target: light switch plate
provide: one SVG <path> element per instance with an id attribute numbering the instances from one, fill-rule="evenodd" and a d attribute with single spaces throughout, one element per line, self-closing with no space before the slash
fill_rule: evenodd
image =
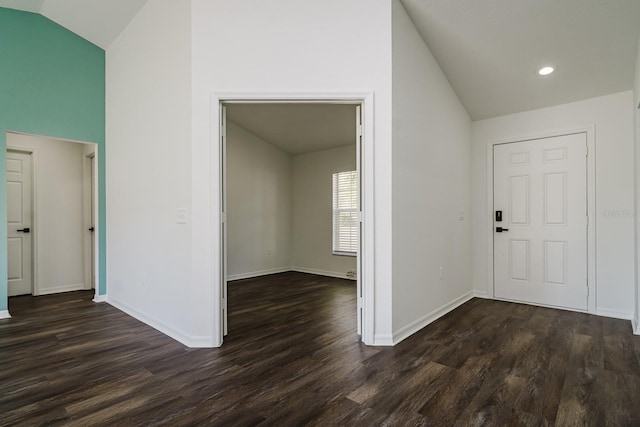
<path id="1" fill-rule="evenodd" d="M 178 208 L 177 211 L 176 222 L 179 224 L 187 224 L 187 209 L 185 208 Z"/>

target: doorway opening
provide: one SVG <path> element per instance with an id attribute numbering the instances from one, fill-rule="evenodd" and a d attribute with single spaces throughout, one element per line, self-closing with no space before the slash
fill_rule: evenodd
<path id="1" fill-rule="evenodd" d="M 223 97 L 218 100 L 220 131 L 220 141 L 221 223 L 220 230 L 221 242 L 220 337 L 228 333 L 228 281 L 287 271 L 315 274 L 356 280 L 356 315 L 353 319 L 358 336 L 366 343 L 372 342 L 372 323 L 366 300 L 372 296 L 372 283 L 367 280 L 367 261 L 369 253 L 366 246 L 367 232 L 372 235 L 372 228 L 367 228 L 364 212 L 372 203 L 372 185 L 367 187 L 367 179 L 372 170 L 372 153 L 368 152 L 365 141 L 365 97 L 353 99 L 272 99 Z M 293 202 L 289 221 L 293 224 L 291 233 L 297 225 L 300 230 L 310 219 L 309 210 L 305 211 L 316 192 L 319 200 L 328 198 L 324 214 L 329 213 L 329 230 L 319 231 L 325 242 L 323 256 L 340 260 L 337 268 L 304 268 L 299 257 L 290 253 L 303 242 L 304 237 L 295 242 L 292 236 L 289 248 L 276 247 L 268 241 L 264 243 L 265 247 L 255 247 L 263 261 L 280 256 L 288 249 L 290 256 L 279 267 L 251 268 L 242 272 L 236 259 L 230 260 L 229 255 L 239 249 L 229 234 L 231 228 L 252 234 L 247 220 L 233 224 L 234 197 L 228 186 L 234 181 L 229 163 L 229 149 L 228 144 L 230 133 L 241 133 L 250 138 L 254 138 L 261 132 L 266 132 L 267 136 L 259 139 L 279 144 L 282 140 L 295 141 L 289 148 L 279 149 L 284 155 L 291 157 L 289 179 L 292 184 L 291 198 L 296 194 L 306 195 L 309 200 Z M 332 185 L 334 173 L 354 171 L 357 194 L 353 218 L 357 244 L 353 253 L 341 253 L 335 250 L 336 231 L 332 224 Z M 314 125 L 311 121 L 301 119 L 299 114 L 306 109 L 325 112 L 314 116 L 328 134 L 335 129 L 328 118 L 331 113 L 340 110 L 349 115 L 350 122 L 348 142 L 339 142 L 332 147 L 317 145 L 310 148 L 317 139 L 311 130 Z M 341 158 L 343 166 L 333 166 L 320 186 L 324 188 L 293 188 L 301 171 L 308 172 L 308 168 L 302 164 L 314 153 Z M 274 177 L 267 174 L 261 179 L 252 178 L 264 188 L 273 183 Z M 293 131 L 282 125 L 286 121 L 303 134 L 293 135 Z M 293 214 L 297 207 L 302 214 L 297 221 Z M 255 130 L 256 121 L 262 123 L 263 129 Z M 270 203 L 277 208 L 277 200 L 271 199 Z M 347 159 L 349 151 L 353 161 L 349 164 Z M 249 209 L 239 209 L 245 216 Z M 317 166 L 318 162 L 311 160 L 310 164 Z M 266 201 L 262 199 L 263 209 Z M 279 124 L 276 118 L 280 114 Z M 287 154 L 287 150 L 296 152 Z"/>
<path id="2" fill-rule="evenodd" d="M 97 296 L 98 249 L 97 219 L 98 211 L 98 189 L 97 144 L 12 132 L 7 132 L 7 162 L 8 296 L 27 295 L 35 296 L 81 290 L 93 290 Z"/>

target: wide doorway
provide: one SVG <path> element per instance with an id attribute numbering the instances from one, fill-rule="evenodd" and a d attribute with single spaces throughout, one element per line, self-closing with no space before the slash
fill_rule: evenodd
<path id="1" fill-rule="evenodd" d="M 95 289 L 96 285 L 98 240 L 96 235 L 97 217 L 97 144 L 62 140 L 50 137 L 8 132 L 6 161 L 7 179 L 7 202 L 8 296 L 29 295 L 35 296 L 73 291 Z"/>
<path id="2" fill-rule="evenodd" d="M 572 134 L 526 141 L 493 145 L 493 208 L 494 288 L 495 297 L 515 301 L 579 310 L 588 310 L 588 202 L 587 179 L 587 133 Z"/>
<path id="3" fill-rule="evenodd" d="M 228 335 L 228 310 L 238 304 L 229 304 L 228 282 L 248 280 L 269 283 L 274 277 L 286 280 L 294 275 L 296 284 L 307 280 L 312 289 L 319 282 L 325 285 L 353 286 L 356 303 L 353 313 L 354 335 L 362 336 L 363 307 L 362 268 L 362 158 L 363 146 L 362 105 L 358 102 L 228 102 L 221 103 L 221 156 L 222 208 L 223 263 L 222 316 L 223 334 Z"/>

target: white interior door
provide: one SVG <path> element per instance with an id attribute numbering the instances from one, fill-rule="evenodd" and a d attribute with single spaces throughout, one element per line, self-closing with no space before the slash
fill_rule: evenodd
<path id="1" fill-rule="evenodd" d="M 586 166 L 587 142 L 585 133 L 569 135 L 494 146 L 494 291 L 497 298 L 583 310 L 587 310 L 587 171 Z"/>
<path id="2" fill-rule="evenodd" d="M 221 163 L 220 180 L 221 186 L 220 191 L 222 196 L 221 201 L 221 251 L 222 255 L 221 260 L 221 281 L 222 285 L 221 290 L 221 321 L 223 336 L 228 335 L 228 294 L 227 290 L 228 286 L 227 281 L 227 206 L 226 187 L 227 165 L 226 161 L 227 145 L 227 140 L 226 131 L 227 127 L 226 112 L 226 107 L 222 104 L 220 112 L 220 119 L 221 123 L 220 130 L 220 151 Z"/>
<path id="3" fill-rule="evenodd" d="M 95 173 L 96 170 L 95 165 L 95 156 L 91 156 L 89 160 L 90 168 L 90 178 L 91 176 L 90 185 L 90 215 L 91 225 L 88 231 L 91 233 L 90 250 L 90 275 L 91 273 L 90 281 L 92 289 L 95 289 L 95 240 L 95 225 L 96 221 L 95 214 L 95 186 L 96 182 Z"/>
<path id="4" fill-rule="evenodd" d="M 361 340 L 362 334 L 363 310 L 363 288 L 361 259 L 361 251 L 363 231 L 362 212 L 362 188 L 361 161 L 362 157 L 361 153 L 362 145 L 363 129 L 362 122 L 361 105 L 356 105 L 356 170 L 358 186 L 358 216 L 359 220 L 358 227 L 358 239 L 356 263 L 357 297 L 357 333 Z"/>
<path id="5" fill-rule="evenodd" d="M 33 290 L 32 275 L 32 240 L 31 236 L 32 220 L 32 156 L 28 153 L 7 151 L 7 214 L 8 236 L 7 242 L 8 254 L 8 296 L 32 294 Z"/>

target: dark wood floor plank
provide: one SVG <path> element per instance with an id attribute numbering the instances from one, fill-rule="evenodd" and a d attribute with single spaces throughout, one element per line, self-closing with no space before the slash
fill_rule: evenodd
<path id="1" fill-rule="evenodd" d="M 38 297 L 10 298 L 11 319 L 0 320 L 0 425 L 57 425 L 282 426 L 298 425 L 331 426 L 534 426 L 549 425 L 640 426 L 640 337 L 633 336 L 627 321 L 498 301 L 473 299 L 392 348 L 368 347 L 360 343 L 356 334 L 356 295 L 354 282 L 299 273 L 285 273 L 233 282 L 229 285 L 229 333 L 221 349 L 190 349 L 106 304 L 93 304 L 90 291 Z"/>

